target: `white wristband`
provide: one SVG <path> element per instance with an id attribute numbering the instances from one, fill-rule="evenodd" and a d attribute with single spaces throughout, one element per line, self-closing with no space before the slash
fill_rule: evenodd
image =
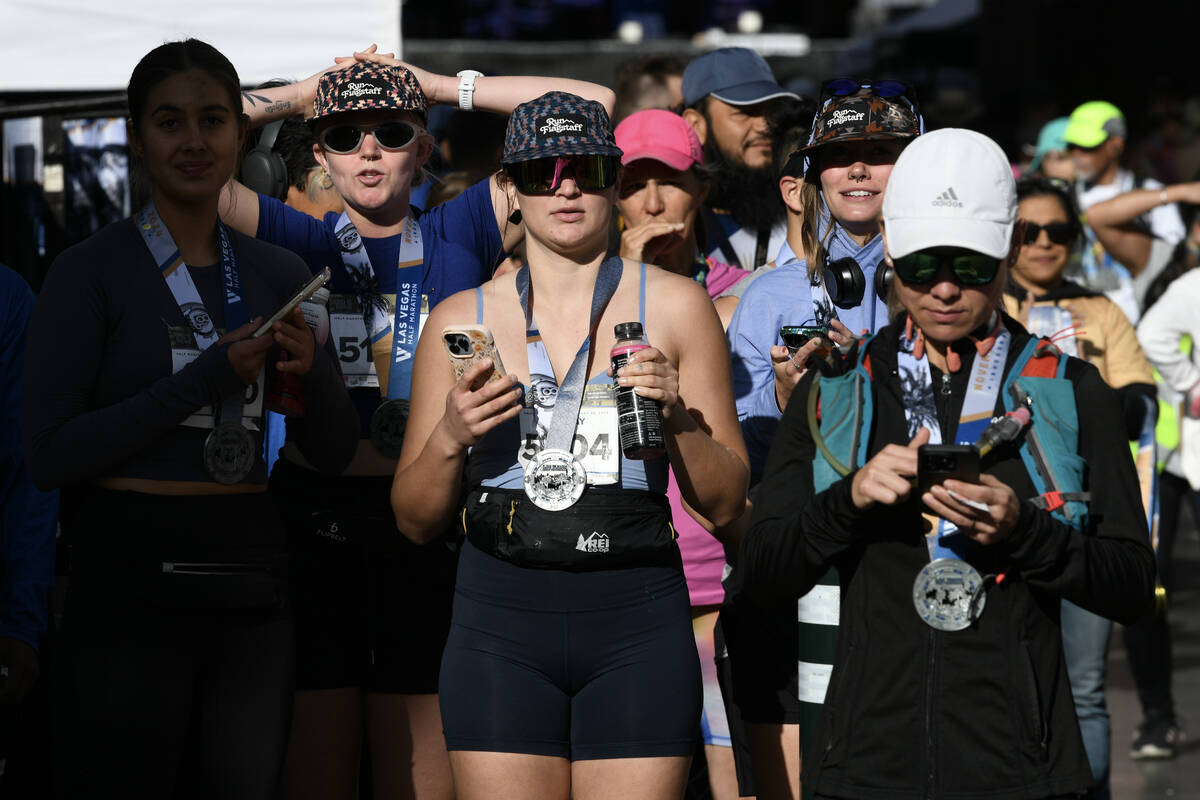
<path id="1" fill-rule="evenodd" d="M 483 73 L 473 70 L 464 70 L 457 73 L 457 77 L 460 78 L 457 90 L 458 98 L 458 105 L 461 110 L 470 112 L 474 109 L 473 99 L 473 95 L 475 88 L 475 82 L 478 77 L 482 77 Z"/>

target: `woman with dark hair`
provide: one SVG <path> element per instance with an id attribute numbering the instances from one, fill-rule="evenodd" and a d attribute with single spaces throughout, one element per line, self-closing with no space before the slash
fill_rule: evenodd
<path id="1" fill-rule="evenodd" d="M 63 488 L 62 536 L 70 543 L 72 578 L 57 665 L 56 775 L 66 796 L 181 796 L 273 798 L 285 747 L 290 704 L 292 634 L 283 579 L 284 542 L 261 454 L 264 371 L 297 377 L 307 402 L 307 414 L 289 421 L 289 443 L 325 474 L 340 472 L 354 454 L 353 409 L 332 353 L 318 348 L 299 308 L 256 336 L 256 328 L 311 278 L 297 256 L 229 229 L 217 218 L 218 196 L 234 171 L 245 132 L 237 74 L 225 56 L 200 40 L 166 43 L 147 54 L 133 71 L 128 88 L 130 146 L 149 178 L 151 201 L 132 218 L 113 224 L 61 254 L 50 269 L 33 317 L 26 379 L 25 428 L 32 476 L 40 486 Z M 62 347 L 64 325 L 69 326 L 70 347 Z"/>
<path id="2" fill-rule="evenodd" d="M 391 495 L 397 526 L 414 541 L 426 541 L 461 523 L 467 536 L 460 559 L 452 627 L 441 673 L 442 714 L 458 798 L 681 798 L 700 717 L 701 691 L 685 583 L 665 495 L 668 463 L 674 468 L 685 502 L 715 524 L 726 524 L 744 508 L 746 465 L 733 411 L 728 363 L 719 320 L 707 295 L 692 279 L 618 257 L 605 258 L 620 154 L 602 105 L 564 92 L 552 92 L 517 108 L 510 119 L 503 162 L 526 226 L 527 267 L 450 298 L 433 312 L 417 353 L 412 415 Z M 617 394 L 625 392 L 660 404 L 665 451 L 625 458 L 619 445 Z M 499 373 L 501 358 L 480 360 L 456 381 L 438 333 L 446 325 L 488 336 L 478 325 L 489 327 L 508 374 Z M 632 327 L 649 338 L 611 378 L 606 355 Z"/>
<path id="3" fill-rule="evenodd" d="M 1064 273 L 1082 241 L 1083 232 L 1070 185 L 1058 179 L 1024 178 L 1016 183 L 1019 218 L 1025 222 L 1024 237 L 1004 295 L 1005 309 L 1034 335 L 1051 337 L 1062 351 L 1090 362 L 1121 399 L 1127 439 L 1139 440 L 1147 414 L 1151 413 L 1147 444 L 1151 444 L 1156 401 L 1153 375 L 1134 328 L 1118 305 L 1103 294 L 1092 292 L 1064 278 Z M 1064 600 L 1062 614 L 1064 652 L 1079 723 L 1095 779 L 1096 797 L 1107 797 L 1111 732 L 1105 692 L 1111 621 Z M 1152 447 L 1148 449 L 1139 468 L 1145 508 L 1153 508 L 1154 465 Z"/>
<path id="4" fill-rule="evenodd" d="M 298 691 L 284 789 L 287 798 L 352 797 L 357 783 L 364 730 L 372 748 L 373 788 L 381 797 L 449 798 L 453 792 L 438 712 L 438 670 L 450 620 L 456 554 L 444 539 L 418 546 L 398 534 L 386 497 L 405 431 L 417 337 L 431 310 L 453 293 L 480 285 L 525 233 L 505 188 L 495 176 L 478 182 L 452 200 L 419 214 L 410 204 L 411 188 L 420 181 L 435 144 L 425 129 L 428 107 L 437 102 L 501 113 L 554 87 L 565 87 L 611 106 L 611 91 L 586 82 L 536 77 L 487 77 L 465 70 L 459 78 L 430 73 L 369 49 L 334 69 L 289 86 L 246 93 L 244 107 L 254 125 L 300 110 L 311 114 L 315 158 L 345 201 L 345 212 L 314 219 L 234 182 L 222 200 L 221 215 L 232 227 L 297 252 L 314 272 L 328 265 L 333 271 L 329 308 L 331 333 L 358 414 L 360 441 L 353 461 L 336 481 L 320 476 L 295 448 L 285 447 L 271 476 L 272 489 L 285 502 L 298 582 Z"/>

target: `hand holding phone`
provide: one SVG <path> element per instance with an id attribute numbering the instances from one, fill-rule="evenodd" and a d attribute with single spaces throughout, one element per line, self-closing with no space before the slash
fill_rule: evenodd
<path id="1" fill-rule="evenodd" d="M 295 308 L 308 299 L 330 279 L 331 272 L 329 267 L 325 267 L 322 271 L 301 287 L 297 293 L 258 328 L 254 333 L 252 338 L 257 338 L 271 331 L 274 323 L 283 319 Z"/>
<path id="2" fill-rule="evenodd" d="M 918 451 L 918 471 L 917 478 L 918 496 L 924 495 L 932 486 L 940 484 L 949 479 L 973 483 L 978 483 L 980 474 L 980 459 L 978 451 L 973 445 L 926 445 L 921 446 Z"/>
<path id="3" fill-rule="evenodd" d="M 453 325 L 443 328 L 441 335 L 443 346 L 445 350 L 456 380 L 460 380 L 468 368 L 486 358 L 491 358 L 493 365 L 485 382 L 492 383 L 505 377 L 505 371 L 491 331 L 482 325 Z"/>
<path id="4" fill-rule="evenodd" d="M 830 330 L 829 326 L 807 325 L 785 325 L 780 328 L 780 337 L 790 353 L 794 355 L 806 344 L 814 338 L 820 340 L 815 354 L 823 356 L 828 354 L 835 344 L 830 336 Z"/>

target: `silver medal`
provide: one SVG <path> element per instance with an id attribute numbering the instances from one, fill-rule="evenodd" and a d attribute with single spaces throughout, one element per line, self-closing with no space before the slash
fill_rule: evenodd
<path id="1" fill-rule="evenodd" d="M 218 483 L 229 485 L 239 483 L 248 476 L 254 465 L 256 458 L 256 449 L 253 437 L 247 429 L 239 422 L 234 423 L 224 422 L 216 425 L 206 438 L 203 454 L 204 465 L 210 476 Z"/>
<path id="2" fill-rule="evenodd" d="M 398 458 L 401 452 L 410 406 L 409 400 L 396 398 L 385 402 L 375 409 L 370 424 L 370 438 L 372 443 L 381 454 L 389 458 Z"/>
<path id="3" fill-rule="evenodd" d="M 929 563 L 920 572 L 913 584 L 913 600 L 917 613 L 925 623 L 936 629 L 944 631 L 956 631 L 968 628 L 983 611 L 986 595 L 980 592 L 972 608 L 972 601 L 983 580 L 978 571 L 964 561 L 950 558 L 940 558 Z"/>
<path id="4" fill-rule="evenodd" d="M 586 472 L 579 460 L 566 450 L 549 448 L 541 451 L 526 465 L 524 481 L 526 495 L 538 507 L 548 511 L 558 511 L 569 507 L 580 499 L 586 484 Z"/>

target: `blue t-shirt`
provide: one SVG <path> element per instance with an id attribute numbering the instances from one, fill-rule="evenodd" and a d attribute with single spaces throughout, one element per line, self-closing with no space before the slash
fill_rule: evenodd
<path id="1" fill-rule="evenodd" d="M 446 298 L 460 291 L 476 287 L 490 279 L 495 267 L 504 257 L 501 233 L 497 225 L 490 192 L 490 179 L 484 179 L 454 199 L 420 214 L 416 219 L 421 230 L 424 253 L 422 288 L 430 309 Z M 288 248 L 300 256 L 315 274 L 328 265 L 333 273 L 331 291 L 335 294 L 352 294 L 351 282 L 344 268 L 338 243 L 334 233 L 340 214 L 330 212 L 318 220 L 275 199 L 260 194 L 257 238 Z M 362 239 L 382 294 L 395 294 L 398 259 L 402 234 L 388 237 Z M 369 438 L 370 416 L 382 400 L 378 389 L 351 389 L 351 394 L 360 413 L 362 438 Z"/>

